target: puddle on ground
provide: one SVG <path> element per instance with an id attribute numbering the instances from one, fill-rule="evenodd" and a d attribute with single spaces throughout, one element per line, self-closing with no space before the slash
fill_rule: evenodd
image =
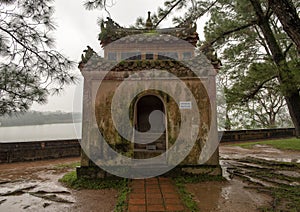
<path id="1" fill-rule="evenodd" d="M 52 160 L 20 163 L 6 164 L 0 164 L 0 211 L 47 211 L 51 212 L 70 211 L 113 211 L 117 197 L 117 190 L 82 190 L 78 191 L 67 188 L 57 181 L 65 174 L 73 169 L 67 168 L 57 168 L 57 164 L 66 164 L 78 162 L 79 158 L 69 158 L 67 159 Z"/>
<path id="2" fill-rule="evenodd" d="M 277 162 L 300 163 L 300 158 L 299 151 L 284 151 L 273 148 L 269 146 L 261 145 L 254 145 L 253 149 L 248 149 L 237 146 L 221 145 L 220 148 L 223 151 L 220 151 L 220 157 L 223 159 L 239 159 L 247 157 L 253 157 L 262 159 L 266 160 L 277 161 Z"/>
<path id="3" fill-rule="evenodd" d="M 220 182 L 203 182 L 195 184 L 187 184 L 187 190 L 193 194 L 200 211 L 237 212 L 247 212 L 260 211 L 264 208 L 274 208 L 279 211 L 284 210 L 288 211 L 285 207 L 285 202 L 277 202 L 274 206 L 274 200 L 269 191 L 280 186 L 299 186 L 300 178 L 300 170 L 296 167 L 284 166 L 284 163 L 280 169 L 280 162 L 300 162 L 299 157 L 299 152 L 289 151 L 283 151 L 271 148 L 267 146 L 260 145 L 250 150 L 239 147 L 220 145 L 220 155 L 222 159 L 220 163 L 223 175 L 226 181 Z"/>
<path id="4" fill-rule="evenodd" d="M 222 182 L 206 182 L 195 184 L 187 184 L 187 190 L 193 194 L 198 206 L 200 211 L 211 212 L 209 211 L 228 212 L 251 212 L 258 211 L 258 208 L 267 205 L 272 201 L 271 197 L 267 196 L 267 195 L 250 190 L 245 189 L 246 184 L 238 180 L 234 180 Z"/>
<path id="5" fill-rule="evenodd" d="M 281 170 L 280 171 L 276 171 L 277 173 L 285 175 L 291 177 L 300 178 L 300 173 L 295 171 Z"/>

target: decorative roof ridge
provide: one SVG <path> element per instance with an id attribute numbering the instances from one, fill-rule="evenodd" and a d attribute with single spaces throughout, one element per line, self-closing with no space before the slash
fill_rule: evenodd
<path id="1" fill-rule="evenodd" d="M 196 23 L 186 23 L 185 25 L 181 25 L 174 27 L 169 28 L 157 29 L 150 28 L 148 27 L 144 29 L 132 28 L 126 28 L 122 27 L 111 19 L 112 18 L 107 18 L 107 21 L 102 20 L 101 25 L 101 31 L 99 35 L 98 40 L 100 40 L 100 44 L 104 47 L 110 43 L 111 43 L 123 37 L 139 34 L 147 33 L 168 34 L 181 39 L 187 41 L 193 45 L 196 46 L 197 43 L 199 39 L 198 34 L 196 31 L 197 29 Z"/>

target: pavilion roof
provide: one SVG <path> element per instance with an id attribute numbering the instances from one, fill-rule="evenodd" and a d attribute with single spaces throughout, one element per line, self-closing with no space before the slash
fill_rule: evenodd
<path id="1" fill-rule="evenodd" d="M 156 40 L 160 38 L 159 34 L 160 35 L 169 35 L 171 40 L 175 38 L 172 38 L 173 37 L 184 40 L 188 42 L 194 46 L 198 43 L 199 38 L 198 34 L 196 30 L 196 23 L 187 23 L 171 28 L 158 29 L 150 28 L 141 29 L 133 28 L 126 28 L 122 27 L 111 19 L 112 18 L 107 18 L 107 21 L 102 21 L 101 26 L 101 33 L 99 34 L 99 38 L 101 46 L 104 47 L 109 44 L 113 42 L 122 38 L 129 39 L 134 39 L 130 36 L 135 35 L 143 34 L 148 36 L 144 36 L 136 37 L 134 38 L 140 39 L 141 42 L 151 42 Z M 136 42 L 135 40 L 131 40 L 131 42 Z M 150 35 L 157 35 L 155 36 L 149 36 Z M 164 36 L 165 40 L 166 36 Z"/>

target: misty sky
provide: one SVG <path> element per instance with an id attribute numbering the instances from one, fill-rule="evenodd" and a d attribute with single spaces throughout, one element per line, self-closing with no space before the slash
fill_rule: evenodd
<path id="1" fill-rule="evenodd" d="M 100 32 L 100 28 L 97 24 L 98 17 L 105 18 L 109 15 L 104 11 L 96 10 L 89 11 L 85 9 L 83 5 L 84 1 L 64 0 L 56 0 L 54 3 L 56 11 L 54 15 L 54 19 L 57 24 L 57 29 L 53 34 L 56 39 L 56 48 L 68 57 L 74 61 L 79 62 L 82 53 L 87 45 L 91 46 L 95 51 L 101 53 L 102 50 L 97 37 Z M 114 5 L 109 9 L 112 19 L 122 26 L 128 26 L 134 24 L 137 17 L 141 16 L 145 18 L 147 17 L 147 11 L 156 12 L 159 5 L 163 5 L 164 0 L 113 0 Z M 31 110 L 48 111 L 54 111 L 59 110 L 71 112 L 72 111 L 81 111 L 81 103 L 82 83 L 77 84 L 79 85 L 65 87 L 65 91 L 58 96 L 49 96 L 47 104 L 43 105 L 34 104 Z M 202 38 L 203 21 L 198 22 L 198 32 Z M 168 27 L 172 26 L 171 21 L 167 20 L 160 25 L 160 27 Z M 73 71 L 81 75 L 76 65 L 75 69 Z M 108 0 L 108 4 L 112 1 Z"/>

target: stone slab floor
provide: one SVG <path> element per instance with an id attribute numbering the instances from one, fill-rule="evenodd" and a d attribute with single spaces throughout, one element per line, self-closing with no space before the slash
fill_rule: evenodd
<path id="1" fill-rule="evenodd" d="M 129 197 L 128 212 L 135 212 L 140 211 L 138 212 L 147 211 L 147 212 L 154 211 L 185 211 L 185 208 L 182 203 L 179 194 L 175 185 L 173 184 L 171 179 L 167 178 L 159 177 L 154 178 L 133 180 L 132 181 L 130 186 L 131 190 Z"/>

